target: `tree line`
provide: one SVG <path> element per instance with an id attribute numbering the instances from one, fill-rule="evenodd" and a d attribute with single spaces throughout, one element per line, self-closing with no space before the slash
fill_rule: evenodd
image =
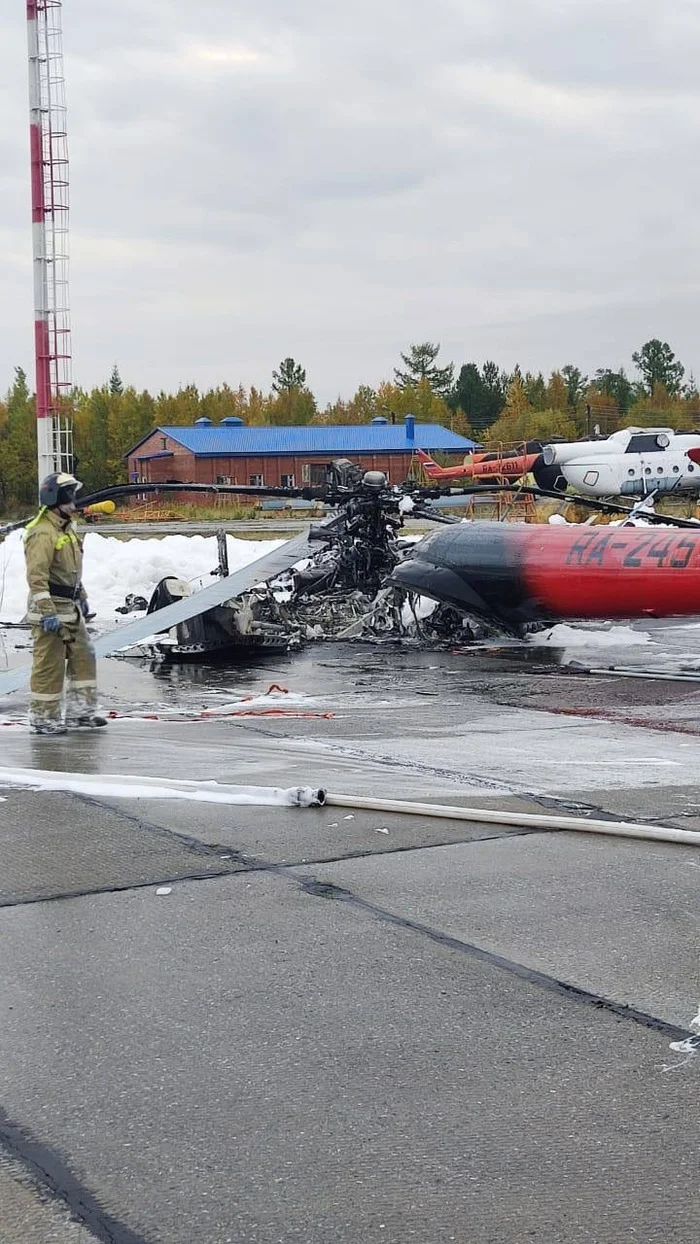
<path id="1" fill-rule="evenodd" d="M 630 378 L 624 369 L 599 368 L 590 378 L 573 364 L 566 364 L 546 377 L 541 372 L 505 371 L 492 361 L 466 363 L 459 368 L 439 362 L 440 345 L 432 342 L 414 343 L 401 357 L 392 379 L 373 387 L 362 383 L 350 399 L 339 398 L 321 409 L 307 381 L 305 368 L 290 356 L 273 372 L 270 391 L 225 384 L 201 392 L 194 384 L 182 387 L 175 393 L 141 391 L 123 382 L 116 364 L 107 382 L 88 391 L 76 388 L 65 406 L 73 422 L 74 450 L 81 478 L 90 492 L 126 479 L 125 453 L 156 425 L 192 425 L 197 418 L 208 417 L 215 423 L 227 416 L 238 416 L 248 425 L 361 424 L 379 416 L 399 420 L 411 412 L 419 421 L 439 423 L 492 449 L 530 439 L 575 438 L 630 425 L 693 428 L 700 422 L 700 394 L 668 343 L 653 338 L 631 356 L 638 376 Z M 33 505 L 36 495 L 36 433 L 34 400 L 24 371 L 19 366 L 5 400 L 0 402 L 0 508 Z"/>

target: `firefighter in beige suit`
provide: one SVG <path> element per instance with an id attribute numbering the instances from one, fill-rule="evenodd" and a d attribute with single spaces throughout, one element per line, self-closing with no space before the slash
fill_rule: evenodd
<path id="1" fill-rule="evenodd" d="M 41 510 L 25 529 L 25 561 L 30 593 L 27 618 L 32 625 L 33 659 L 31 679 L 30 727 L 34 733 L 59 734 L 72 727 L 96 728 L 106 725 L 106 719 L 98 714 L 95 653 L 84 622 L 90 611 L 82 583 L 83 548 L 73 518 L 76 511 L 75 496 L 81 485 L 71 474 L 48 475 L 40 487 Z M 63 697 L 66 668 L 68 675 L 65 722 L 63 718 Z"/>

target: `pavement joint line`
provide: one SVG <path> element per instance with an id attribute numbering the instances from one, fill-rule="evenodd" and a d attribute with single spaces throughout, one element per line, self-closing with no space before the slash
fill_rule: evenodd
<path id="1" fill-rule="evenodd" d="M 171 829 L 169 827 L 148 821 L 122 807 L 107 803 L 94 796 L 89 795 L 83 792 L 71 791 L 65 791 L 64 793 L 84 804 L 94 807 L 117 816 L 138 828 L 157 836 L 186 847 L 198 854 L 208 857 L 216 857 L 223 848 Z"/>
<path id="2" fill-rule="evenodd" d="M 6 900 L 0 899 L 0 911 L 29 905 L 58 902 L 104 894 L 114 894 L 153 888 L 168 885 L 172 886 L 184 882 L 203 881 L 233 877 L 255 870 L 247 867 L 244 862 L 235 858 L 232 851 L 230 865 L 220 870 L 208 872 L 196 872 L 163 877 L 141 882 L 134 881 L 117 884 L 37 895 L 30 895 Z"/>
<path id="3" fill-rule="evenodd" d="M 59 1152 L 35 1138 L 27 1129 L 11 1120 L 0 1106 L 0 1143 L 8 1154 L 19 1162 L 28 1173 L 35 1185 L 66 1205 L 75 1220 L 91 1231 L 100 1244 L 149 1244 L 148 1240 L 114 1218 L 102 1208 L 94 1194 L 78 1180 Z"/>
<path id="4" fill-rule="evenodd" d="M 216 850 L 226 851 L 228 856 L 227 866 L 215 871 L 197 872 L 160 877 L 141 882 L 129 882 L 35 895 L 28 895 L 4 900 L 0 898 L 0 910 L 12 909 L 30 905 L 58 902 L 104 894 L 116 894 L 190 882 L 201 882 L 246 876 L 252 873 L 273 871 L 279 869 L 281 875 L 292 869 L 342 863 L 348 860 L 369 859 L 416 851 L 430 850 L 436 847 L 465 846 L 550 832 L 535 827 L 478 838 L 453 839 L 421 845 L 398 845 L 379 850 L 360 850 L 339 856 L 316 859 L 305 859 L 275 863 L 248 856 L 234 848 L 222 846 Z"/>
<path id="5" fill-rule="evenodd" d="M 313 866 L 313 861 L 306 864 L 279 864 L 256 857 L 246 857 L 246 868 L 227 874 L 234 878 L 247 875 L 251 872 L 263 872 L 292 881 L 304 894 L 343 902 L 367 912 L 379 920 L 428 938 L 437 944 L 498 968 L 526 982 L 558 995 L 596 1008 L 678 1040 L 694 1035 L 688 1030 L 645 1012 L 561 980 L 548 974 L 442 932 L 420 922 L 413 921 L 356 895 L 349 891 L 332 883 L 321 882 L 318 878 L 294 876 L 293 868 Z M 496 837 L 506 839 L 528 835 L 526 830 L 524 834 L 503 834 Z M 364 858 L 371 859 L 379 853 L 369 852 Z M 420 850 L 425 848 L 415 847 L 406 849 Z M 484 840 L 472 840 L 475 845 Z M 326 860 L 323 865 L 335 862 Z M 340 863 L 349 857 L 341 857 Z"/>
<path id="6" fill-rule="evenodd" d="M 579 816 L 583 820 L 588 819 L 608 820 L 614 823 L 621 820 L 619 813 L 611 812 L 598 805 L 552 796 L 532 796 L 543 807 L 561 811 L 567 811 Z M 668 826 L 684 829 L 683 825 L 678 826 L 674 822 L 681 818 L 690 815 L 686 813 L 678 813 L 668 817 L 664 815 L 656 816 L 635 816 L 635 822 L 641 825 L 656 826 Z"/>
<path id="7" fill-rule="evenodd" d="M 243 876 L 253 873 L 279 871 L 281 876 L 297 868 L 341 864 L 347 861 L 377 858 L 454 846 L 477 846 L 483 843 L 563 832 L 533 827 L 513 829 L 479 838 L 453 838 L 421 844 L 393 844 L 383 849 L 373 850 L 360 849 L 336 856 L 276 862 L 266 861 L 224 844 L 203 844 L 161 826 L 150 823 L 124 811 L 78 793 L 66 792 L 93 805 L 118 814 L 137 827 L 173 839 L 187 846 L 204 847 L 202 853 L 208 858 L 221 858 L 221 852 L 226 852 L 227 864 L 219 869 L 154 878 L 141 882 L 135 881 L 98 886 L 4 899 L 0 898 L 0 911 L 29 905 L 58 902 L 104 894 L 116 894 L 190 882 L 203 882 Z M 591 807 L 603 819 L 617 820 L 616 815 Z M 559 807 L 557 800 L 546 800 L 547 806 Z M 653 824 L 657 819 L 648 818 L 639 822 Z M 589 806 L 577 804 L 576 809 Z"/>
<path id="8" fill-rule="evenodd" d="M 367 912 L 381 921 L 418 934 L 445 948 L 451 949 L 498 968 L 526 982 L 558 995 L 609 1013 L 677 1040 L 681 1040 L 693 1035 L 690 1031 L 633 1007 L 587 990 L 473 944 L 461 940 L 424 924 L 399 915 L 360 897 L 341 887 L 312 878 L 297 878 L 300 888 L 310 896 L 339 901 Z"/>
<path id="9" fill-rule="evenodd" d="M 273 863 L 259 860 L 225 844 L 210 844 L 144 819 L 122 808 L 81 792 L 67 791 L 67 795 L 85 804 L 117 816 L 137 828 L 185 847 L 208 859 L 221 859 L 224 851 L 228 858 L 227 865 L 216 870 L 161 877 L 141 882 L 135 881 L 116 884 L 56 891 L 48 894 L 26 895 L 5 900 L 0 897 L 0 910 L 11 909 L 27 905 L 56 902 L 102 894 L 121 893 L 186 882 L 214 880 L 278 868 L 284 871 L 296 868 L 341 863 L 345 861 L 386 856 L 449 846 L 468 845 L 557 831 L 530 828 L 494 834 L 475 839 L 469 837 L 422 844 L 393 845 L 382 850 L 358 850 L 338 856 Z M 592 804 L 574 803 L 561 799 L 529 793 L 516 795 L 544 806 L 594 814 L 601 819 L 619 820 L 618 816 Z M 654 825 L 658 818 L 640 818 L 640 823 Z"/>
<path id="10" fill-rule="evenodd" d="M 455 846 L 476 846 L 488 842 L 505 840 L 554 832 L 533 827 L 499 833 L 477 838 L 450 839 L 422 844 L 400 844 L 376 850 L 357 850 L 339 856 L 297 861 L 286 861 L 279 866 L 287 870 L 307 866 L 322 866 L 355 860 L 383 858 L 388 856 Z M 266 864 L 231 873 L 235 876 L 242 871 L 265 871 Z"/>
<path id="11" fill-rule="evenodd" d="M 294 883 L 296 887 L 309 896 L 341 901 L 368 913 L 381 921 L 420 935 L 443 947 L 454 950 L 495 967 L 530 984 L 573 1001 L 588 1005 L 662 1034 L 677 1041 L 693 1035 L 689 1030 L 605 996 L 596 994 L 546 973 L 445 933 L 421 922 L 413 921 L 367 900 L 333 883 L 322 882 L 318 878 L 295 876 L 293 870 L 300 867 L 313 866 L 313 862 L 301 864 L 279 864 L 256 857 L 241 858 L 246 867 L 224 875 L 235 878 L 254 872 L 266 873 Z M 496 836 L 506 840 L 513 837 L 529 836 L 525 834 L 505 834 Z M 379 853 L 371 852 L 364 857 L 370 859 Z M 320 863 L 324 865 L 334 862 L 326 860 Z M 484 839 L 472 840 L 475 845 Z M 340 864 L 347 857 L 341 857 Z M 420 850 L 425 848 L 406 848 Z"/>

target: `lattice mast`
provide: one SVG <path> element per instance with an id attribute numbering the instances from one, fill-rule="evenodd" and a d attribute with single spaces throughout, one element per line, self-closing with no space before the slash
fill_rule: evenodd
<path id="1" fill-rule="evenodd" d="M 35 325 L 36 404 L 39 481 L 56 470 L 72 470 L 72 429 L 65 405 L 72 386 L 69 306 L 68 301 L 68 233 L 69 191 L 66 110 L 61 27 L 62 0 L 26 0 L 28 31 L 31 183 Z"/>

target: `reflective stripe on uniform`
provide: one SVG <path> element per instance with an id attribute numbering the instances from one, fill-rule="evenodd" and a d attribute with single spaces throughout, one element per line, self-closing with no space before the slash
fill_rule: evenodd
<path id="1" fill-rule="evenodd" d="M 78 544 L 77 529 L 72 519 L 70 525 L 66 531 L 58 534 L 55 545 L 56 549 L 60 549 L 70 542 Z M 37 515 L 26 526 L 24 530 L 24 539 L 36 527 L 47 512 L 47 507 L 42 507 Z"/>
<path id="2" fill-rule="evenodd" d="M 45 594 L 41 594 L 30 596 L 29 605 L 30 608 L 41 600 L 50 600 L 55 607 L 56 612 L 62 611 L 72 617 L 71 611 L 75 610 L 78 606 L 78 602 L 70 600 L 64 597 L 52 597 L 50 593 Z"/>
<path id="3" fill-rule="evenodd" d="M 68 543 L 72 543 L 77 544 L 77 534 L 71 530 L 58 536 L 55 547 L 58 551 Z"/>
<path id="4" fill-rule="evenodd" d="M 26 539 L 26 534 L 36 527 L 39 522 L 47 511 L 47 507 L 43 506 L 35 517 L 26 525 L 24 533 Z"/>
<path id="5" fill-rule="evenodd" d="M 54 610 L 52 615 L 44 614 L 31 610 L 27 614 L 27 618 L 30 623 L 39 624 L 43 618 L 49 616 L 58 616 L 63 622 L 74 622 L 76 618 L 75 610 L 67 611 L 59 606 Z"/>
<path id="6" fill-rule="evenodd" d="M 69 680 L 69 685 L 71 689 L 75 690 L 93 688 L 97 687 L 97 680 L 87 680 L 77 681 Z"/>
<path id="7" fill-rule="evenodd" d="M 31 699 L 34 700 L 49 703 L 59 703 L 62 697 L 61 693 L 57 694 L 50 694 L 31 691 Z"/>

